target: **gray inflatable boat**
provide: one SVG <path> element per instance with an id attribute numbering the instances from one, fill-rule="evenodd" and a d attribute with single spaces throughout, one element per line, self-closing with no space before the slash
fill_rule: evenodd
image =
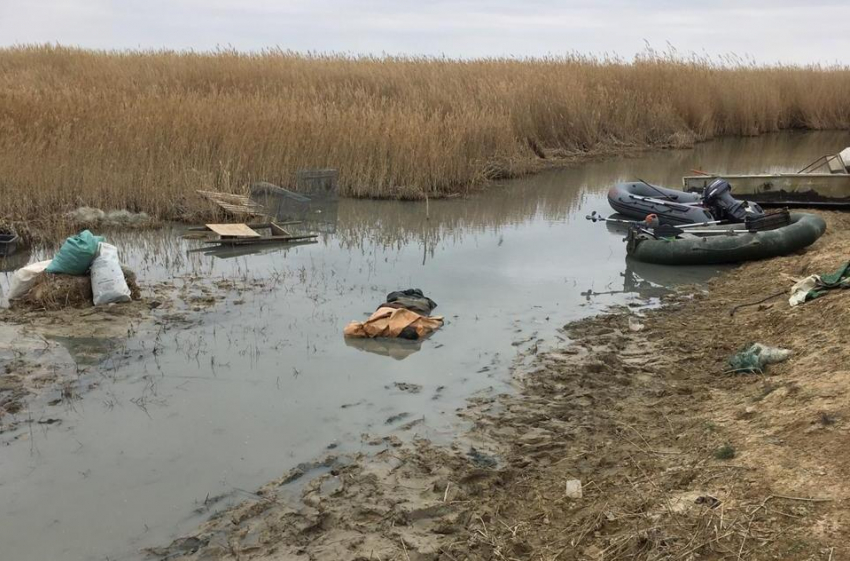
<path id="1" fill-rule="evenodd" d="M 641 221 L 650 215 L 655 215 L 661 224 L 678 225 L 691 224 L 719 220 L 734 222 L 742 222 L 749 218 L 763 216 L 764 212 L 758 204 L 748 201 L 737 200 L 732 196 L 731 187 L 725 180 L 718 179 L 713 182 L 701 193 L 684 192 L 666 188 L 641 181 L 615 184 L 608 192 L 608 202 L 616 212 Z"/>
<path id="2" fill-rule="evenodd" d="M 675 225 L 697 223 L 715 220 L 714 216 L 701 203 L 702 195 L 695 193 L 688 193 L 658 186 L 643 182 L 629 182 L 616 184 L 610 188 L 607 196 L 609 204 L 615 211 L 630 218 L 642 220 L 651 214 L 656 215 L 661 223 Z"/>

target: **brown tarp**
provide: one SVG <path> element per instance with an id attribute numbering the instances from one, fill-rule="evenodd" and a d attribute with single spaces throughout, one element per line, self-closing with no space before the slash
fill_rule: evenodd
<path id="1" fill-rule="evenodd" d="M 421 315 L 408 309 L 400 308 L 381 307 L 364 322 L 352 321 L 344 330 L 345 337 L 369 338 L 383 337 L 396 338 L 407 327 L 414 328 L 420 339 L 443 326 L 443 316 L 430 317 Z"/>

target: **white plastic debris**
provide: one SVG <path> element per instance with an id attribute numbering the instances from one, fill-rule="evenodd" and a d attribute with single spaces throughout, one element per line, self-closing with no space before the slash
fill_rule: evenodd
<path id="1" fill-rule="evenodd" d="M 93 261 L 91 267 L 91 281 L 94 305 L 103 305 L 112 303 L 127 302 L 131 301 L 131 293 L 123 274 L 118 257 L 117 248 L 107 243 L 101 242 L 99 246 L 98 256 Z"/>
<path id="2" fill-rule="evenodd" d="M 566 480 L 565 491 L 565 497 L 573 499 L 579 499 L 583 497 L 582 486 L 581 481 L 577 479 Z"/>
<path id="3" fill-rule="evenodd" d="M 17 270 L 13 275 L 11 280 L 8 298 L 12 300 L 24 297 L 32 287 L 36 279 L 37 275 L 43 272 L 51 262 L 51 260 L 46 260 L 27 265 Z"/>
<path id="4" fill-rule="evenodd" d="M 106 212 L 98 208 L 88 207 L 80 207 L 65 214 L 71 221 L 83 224 L 92 225 L 111 225 L 132 226 L 148 222 L 151 218 L 144 212 L 135 213 L 127 210 L 119 209 Z"/>
<path id="5" fill-rule="evenodd" d="M 632 317 L 628 317 L 628 326 L 630 331 L 634 332 L 638 332 L 644 330 L 644 325 L 638 320 Z"/>
<path id="6" fill-rule="evenodd" d="M 810 291 L 815 289 L 820 284 L 821 280 L 819 275 L 812 275 L 799 281 L 792 286 L 791 291 L 791 296 L 789 299 L 789 303 L 791 307 L 801 304 L 805 301 L 807 296 Z"/>

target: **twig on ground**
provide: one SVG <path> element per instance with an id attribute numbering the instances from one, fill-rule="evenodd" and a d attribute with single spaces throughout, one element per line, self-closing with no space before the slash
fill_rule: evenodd
<path id="1" fill-rule="evenodd" d="M 780 499 L 807 502 L 830 502 L 834 499 L 826 498 L 817 498 L 801 497 L 782 495 L 770 495 L 765 498 L 760 505 L 755 508 L 751 514 L 747 526 L 741 545 L 739 549 L 737 558 L 738 560 L 742 559 L 744 548 L 747 540 L 751 533 L 751 527 L 757 513 L 762 510 L 767 510 L 766 506 L 769 501 L 773 499 Z"/>
<path id="2" fill-rule="evenodd" d="M 764 503 L 774 498 L 788 500 L 808 502 L 832 502 L 835 500 L 831 498 L 817 498 L 801 497 L 781 495 L 772 495 L 765 499 Z"/>

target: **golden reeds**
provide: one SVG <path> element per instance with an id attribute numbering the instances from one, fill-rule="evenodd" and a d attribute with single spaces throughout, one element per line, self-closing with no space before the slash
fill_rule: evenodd
<path id="1" fill-rule="evenodd" d="M 751 135 L 788 128 L 850 128 L 850 70 L 843 67 L 760 66 L 732 61 L 687 60 L 650 53 L 631 62 L 574 55 L 530 60 L 504 59 L 464 60 L 300 54 L 276 51 L 258 53 L 96 52 L 52 46 L 0 48 L 0 218 L 23 221 L 55 216 L 82 205 L 143 211 L 160 218 L 181 218 L 203 208 L 195 189 L 239 191 L 250 181 L 264 180 L 288 186 L 296 169 L 337 167 L 344 196 L 412 198 L 464 192 L 488 179 L 525 173 L 548 161 L 590 153 L 659 146 L 684 146 L 720 135 Z"/>

